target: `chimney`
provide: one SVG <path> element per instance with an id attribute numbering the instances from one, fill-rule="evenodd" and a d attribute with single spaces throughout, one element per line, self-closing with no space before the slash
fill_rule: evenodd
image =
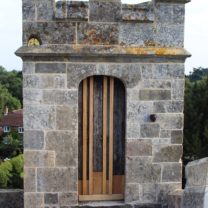
<path id="1" fill-rule="evenodd" d="M 8 115 L 8 110 L 9 112 L 8 106 L 5 106 L 4 109 L 4 116 Z"/>

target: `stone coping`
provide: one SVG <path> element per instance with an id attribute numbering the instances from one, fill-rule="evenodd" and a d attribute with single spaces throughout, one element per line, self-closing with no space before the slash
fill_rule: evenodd
<path id="1" fill-rule="evenodd" d="M 161 57 L 186 58 L 191 56 L 191 54 L 184 49 L 182 48 L 144 48 L 134 47 L 112 46 L 94 46 L 72 45 L 41 45 L 43 46 L 38 46 L 32 47 L 24 46 L 18 49 L 15 53 L 18 56 L 22 57 L 27 57 L 34 56 L 32 57 L 54 56 L 65 56 L 87 57 L 85 56 L 92 57 L 97 57 L 95 56 L 104 57 L 120 57 L 118 56 L 125 57 Z"/>

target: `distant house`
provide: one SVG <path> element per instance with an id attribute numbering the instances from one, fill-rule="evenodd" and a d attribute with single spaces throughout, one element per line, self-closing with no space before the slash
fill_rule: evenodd
<path id="1" fill-rule="evenodd" d="M 14 112 L 8 112 L 8 110 L 7 108 L 4 112 L 4 116 L 3 117 L 0 121 L 0 135 L 8 134 L 11 130 L 16 130 L 19 134 L 23 134 L 24 133 L 23 122 L 23 111 L 22 109 L 13 111 Z"/>

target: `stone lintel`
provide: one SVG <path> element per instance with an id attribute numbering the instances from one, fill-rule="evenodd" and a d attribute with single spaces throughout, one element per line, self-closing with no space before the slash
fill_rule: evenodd
<path id="1" fill-rule="evenodd" d="M 81 57 L 79 58 L 86 57 L 124 57 L 157 58 L 163 58 L 161 57 L 170 58 L 186 59 L 192 55 L 183 48 L 144 48 L 134 47 L 112 46 L 82 46 L 78 45 L 74 46 L 70 45 L 53 45 L 49 46 L 42 46 L 30 47 L 24 46 L 18 49 L 15 54 L 18 56 L 23 58 L 28 57 L 61 57 L 65 56 L 70 57 Z"/>
<path id="2" fill-rule="evenodd" d="M 166 3 L 182 3 L 183 4 L 191 2 L 191 0 L 152 0 L 156 2 L 155 3 L 161 2 Z"/>

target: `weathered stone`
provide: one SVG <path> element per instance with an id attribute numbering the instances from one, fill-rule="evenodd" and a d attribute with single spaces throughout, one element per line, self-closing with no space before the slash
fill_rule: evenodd
<path id="1" fill-rule="evenodd" d="M 155 46 L 154 33 L 154 28 L 153 24 L 149 24 L 139 23 L 138 24 L 132 23 L 124 23 L 119 25 L 119 29 L 120 31 L 119 36 L 120 44 L 125 45 L 132 45 L 136 46 L 145 47 Z"/>
<path id="2" fill-rule="evenodd" d="M 51 151 L 24 151 L 24 161 L 25 167 L 54 167 L 55 163 L 55 152 Z"/>
<path id="3" fill-rule="evenodd" d="M 151 2 L 147 2 L 138 4 L 129 5 L 131 4 L 126 4 L 122 5 L 122 19 L 125 21 L 130 21 L 147 22 L 153 22 L 155 18 L 154 17 L 154 13 L 153 6 Z"/>
<path id="4" fill-rule="evenodd" d="M 35 75 L 24 75 L 23 78 L 23 88 L 28 88 L 26 89 L 31 88 L 38 88 L 40 81 L 38 80 L 40 80 L 39 76 Z"/>
<path id="5" fill-rule="evenodd" d="M 46 135 L 46 150 L 54 150 L 56 153 L 56 165 L 57 167 L 62 166 L 68 167 L 71 166 L 75 166 L 76 168 L 78 157 L 77 138 L 77 134 L 74 132 L 66 132 L 60 131 L 62 132 L 48 132 Z"/>
<path id="6" fill-rule="evenodd" d="M 143 124 L 140 126 L 141 136 L 143 138 L 152 138 L 159 137 L 160 128 L 159 124 Z"/>
<path id="7" fill-rule="evenodd" d="M 164 89 L 170 89 L 171 87 L 171 81 L 167 80 L 161 80 L 147 79 L 143 79 L 140 84 L 140 87 L 143 88 L 156 88 L 161 89 L 159 88 Z"/>
<path id="8" fill-rule="evenodd" d="M 153 138 L 152 140 L 152 144 L 155 145 L 170 145 L 171 143 L 171 139 L 169 138 Z"/>
<path id="9" fill-rule="evenodd" d="M 35 72 L 35 63 L 31 62 L 25 62 L 23 63 L 23 67 L 22 71 L 24 75 L 27 74 L 34 74 Z"/>
<path id="10" fill-rule="evenodd" d="M 35 2 L 33 1 L 24 0 L 22 6 L 23 21 L 35 21 Z"/>
<path id="11" fill-rule="evenodd" d="M 155 202 L 156 200 L 156 186 L 153 182 L 153 184 L 148 183 L 150 184 L 142 184 L 142 201 L 145 202 Z"/>
<path id="12" fill-rule="evenodd" d="M 36 192 L 36 169 L 34 168 L 24 168 L 24 191 L 27 192 Z"/>
<path id="13" fill-rule="evenodd" d="M 37 63 L 36 66 L 36 70 L 35 68 L 36 73 L 66 73 L 66 64 L 62 63 Z"/>
<path id="14" fill-rule="evenodd" d="M 157 121 L 160 125 L 161 129 L 182 129 L 183 127 L 183 115 L 182 113 L 180 114 L 157 114 Z"/>
<path id="15" fill-rule="evenodd" d="M 171 91 L 169 90 L 151 90 L 145 89 L 143 90 L 144 89 L 140 90 L 140 99 L 144 101 L 157 100 L 170 100 L 171 98 Z"/>
<path id="16" fill-rule="evenodd" d="M 129 122 L 126 127 L 126 135 L 128 139 L 138 139 L 140 136 L 140 124 L 137 122 L 131 122 L 131 123 Z"/>
<path id="17" fill-rule="evenodd" d="M 154 112 L 157 113 L 182 113 L 183 111 L 184 103 L 181 101 L 163 101 L 159 102 L 154 102 Z"/>
<path id="18" fill-rule="evenodd" d="M 133 183 L 129 183 L 125 185 L 127 186 L 126 187 L 125 192 L 126 192 L 125 197 L 125 201 L 128 202 L 137 201 L 141 201 L 141 192 L 140 188 L 141 189 L 139 184 Z"/>
<path id="19" fill-rule="evenodd" d="M 51 104 L 56 105 L 70 105 L 72 106 L 77 104 L 78 100 L 78 91 L 76 90 L 44 90 L 43 93 L 43 103 L 51 105 Z M 54 96 L 51 96 L 52 95 Z"/>
<path id="20" fill-rule="evenodd" d="M 158 164 L 152 164 L 151 159 L 151 157 L 127 157 L 126 165 L 126 177 L 127 183 L 153 183 L 160 182 L 161 176 L 161 166 Z"/>
<path id="21" fill-rule="evenodd" d="M 94 64 L 68 64 L 67 67 L 67 76 L 68 88 L 78 88 L 78 86 L 82 80 L 90 76 L 96 75 L 96 65 Z"/>
<path id="22" fill-rule="evenodd" d="M 183 131 L 181 130 L 177 130 L 179 131 L 172 131 L 171 134 L 171 143 L 174 144 L 182 144 L 183 142 Z"/>
<path id="23" fill-rule="evenodd" d="M 46 20 L 50 21 L 53 20 L 54 16 L 54 1 L 52 0 L 49 0 L 45 1 L 36 1 L 37 15 L 37 20 L 42 21 L 42 20 Z"/>
<path id="24" fill-rule="evenodd" d="M 133 140 L 128 140 L 127 143 L 127 148 L 126 155 L 129 156 L 152 156 L 152 144 L 151 140 L 146 140 L 148 139 L 143 140 L 131 139 Z"/>
<path id="25" fill-rule="evenodd" d="M 44 132 L 42 131 L 24 131 L 24 149 L 27 150 L 27 149 L 34 150 L 42 150 L 44 147 Z"/>
<path id="26" fill-rule="evenodd" d="M 107 1 L 103 0 L 90 0 L 89 3 L 89 21 L 96 22 L 115 22 L 121 19 L 121 1 L 119 0 L 111 0 Z"/>
<path id="27" fill-rule="evenodd" d="M 77 107 L 57 106 L 59 107 L 56 108 L 56 126 L 57 130 L 70 130 L 72 131 L 78 129 L 78 114 Z"/>
<path id="28" fill-rule="evenodd" d="M 73 192 L 75 193 L 60 193 L 59 196 L 59 200 L 60 206 L 67 206 L 77 204 L 78 200 L 78 196 L 77 193 Z"/>
<path id="29" fill-rule="evenodd" d="M 171 131 L 169 130 L 161 130 L 160 133 L 160 138 L 171 138 Z"/>
<path id="30" fill-rule="evenodd" d="M 29 88 L 31 89 L 24 88 L 23 91 L 24 105 L 31 104 L 41 104 L 42 102 L 43 97 L 42 92 L 42 91 L 37 89 L 33 89 Z"/>
<path id="31" fill-rule="evenodd" d="M 65 19 L 67 16 L 67 5 L 66 1 L 57 1 L 56 3 L 55 18 L 58 19 Z"/>
<path id="32" fill-rule="evenodd" d="M 57 204 L 58 204 L 58 194 L 56 193 L 48 193 L 44 194 L 44 200 L 45 204 L 54 204 L 52 205 Z"/>
<path id="33" fill-rule="evenodd" d="M 180 190 L 176 190 L 169 194 L 168 197 L 168 208 L 182 208 L 182 201 L 183 191 L 182 189 Z"/>
<path id="34" fill-rule="evenodd" d="M 41 130 L 54 129 L 55 127 L 55 108 L 50 106 L 31 106 L 28 105 L 24 106 L 24 126 L 25 130 Z"/>
<path id="35" fill-rule="evenodd" d="M 172 99 L 175 100 L 183 100 L 184 98 L 185 84 L 185 80 L 181 79 L 176 79 L 172 81 Z"/>
<path id="36" fill-rule="evenodd" d="M 41 168 L 37 169 L 37 191 L 40 192 L 62 192 L 73 191 L 77 191 L 77 177 L 76 170 L 72 168 Z"/>
<path id="37" fill-rule="evenodd" d="M 78 26 L 78 44 L 85 44 L 104 45 L 109 45 L 118 44 L 119 32 L 118 26 L 117 24 L 97 23 L 79 23 Z"/>
<path id="38" fill-rule="evenodd" d="M 148 64 L 150 65 L 143 65 L 142 68 L 142 75 L 144 79 L 175 79 L 179 78 L 183 79 L 184 77 L 184 64 L 155 64 L 155 66 Z"/>
<path id="39" fill-rule="evenodd" d="M 182 145 L 155 145 L 153 149 L 153 161 L 156 162 L 179 162 L 182 156 L 183 150 Z"/>
<path id="40" fill-rule="evenodd" d="M 75 23 L 69 22 L 36 22 L 32 23 L 30 22 L 27 22 L 23 23 L 23 31 L 24 29 L 23 37 L 23 41 L 25 45 L 32 34 L 39 38 L 41 41 L 41 42 L 43 45 L 48 44 L 70 44 L 75 43 Z M 66 31 L 62 33 L 58 32 L 62 30 L 63 32 L 63 30 Z"/>
<path id="41" fill-rule="evenodd" d="M 49 74 L 45 75 L 45 74 L 40 76 L 40 86 L 38 86 L 42 89 L 59 89 L 66 88 L 66 75 L 64 74 Z"/>
<path id="42" fill-rule="evenodd" d="M 176 182 L 172 183 L 162 183 L 156 184 L 156 191 L 157 197 L 157 201 L 163 204 L 164 207 L 167 207 L 168 201 L 168 195 L 174 191 L 180 189 L 181 189 L 181 183 L 177 183 Z"/>
<path id="43" fill-rule="evenodd" d="M 68 19 L 83 20 L 88 20 L 88 15 L 89 17 L 88 12 L 89 14 L 88 9 L 88 2 L 85 2 L 67 1 L 67 17 Z"/>
<path id="44" fill-rule="evenodd" d="M 182 178 L 182 164 L 180 163 L 171 163 L 167 164 L 163 164 L 162 178 L 162 182 L 181 182 Z"/>
<path id="45" fill-rule="evenodd" d="M 156 21 L 163 24 L 176 25 L 184 24 L 185 9 L 185 5 L 183 4 L 177 4 L 174 2 L 175 3 L 166 4 L 162 3 L 158 3 L 156 6 Z"/>
<path id="46" fill-rule="evenodd" d="M 41 193 L 25 193 L 24 196 L 24 208 L 39 208 L 43 206 L 44 204 L 44 195 Z"/>

